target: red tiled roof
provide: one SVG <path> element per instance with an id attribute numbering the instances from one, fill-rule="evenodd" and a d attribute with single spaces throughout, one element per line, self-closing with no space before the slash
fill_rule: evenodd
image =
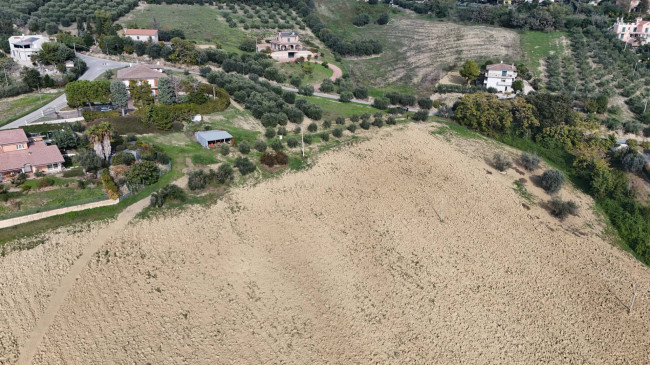
<path id="1" fill-rule="evenodd" d="M 513 65 L 501 63 L 496 64 L 488 65 L 486 67 L 487 70 L 506 71 L 516 71 L 516 67 Z"/>
<path id="2" fill-rule="evenodd" d="M 142 65 L 137 65 L 127 68 L 118 70 L 117 74 L 117 78 L 124 80 L 136 79 L 140 80 L 153 79 L 157 79 L 166 76 L 164 73 L 155 71 L 150 68 L 150 67 Z"/>
<path id="3" fill-rule="evenodd" d="M 23 129 L 12 129 L 0 131 L 0 145 L 2 145 L 28 142 L 28 139 Z"/>
<path id="4" fill-rule="evenodd" d="M 153 29 L 128 29 L 125 31 L 125 35 L 136 35 L 153 36 L 157 35 L 158 31 L 159 30 Z"/>
<path id="5" fill-rule="evenodd" d="M 0 171 L 8 171 L 20 169 L 24 167 L 27 163 L 33 166 L 40 166 L 55 163 L 63 163 L 64 159 L 57 146 L 53 145 L 48 146 L 41 142 L 29 146 L 27 149 L 8 152 L 0 152 Z"/>

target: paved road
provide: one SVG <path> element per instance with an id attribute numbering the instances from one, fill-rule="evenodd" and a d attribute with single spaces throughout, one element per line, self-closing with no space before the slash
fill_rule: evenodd
<path id="1" fill-rule="evenodd" d="M 119 62 L 78 54 L 77 57 L 85 61 L 88 68 L 87 68 L 86 72 L 78 79 L 82 80 L 94 80 L 108 70 L 122 67 L 129 66 L 129 63 Z M 44 115 L 59 110 L 67 105 L 65 94 L 64 94 L 37 110 L 23 117 L 0 128 L 1 129 L 6 129 L 17 128 L 40 118 Z"/>

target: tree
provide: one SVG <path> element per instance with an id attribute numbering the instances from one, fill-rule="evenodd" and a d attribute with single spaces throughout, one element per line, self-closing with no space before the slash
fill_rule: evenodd
<path id="1" fill-rule="evenodd" d="M 524 87 L 524 84 L 522 80 L 514 80 L 512 84 L 512 88 L 515 92 L 519 92 L 523 91 Z"/>
<path id="2" fill-rule="evenodd" d="M 237 157 L 234 163 L 234 166 L 239 169 L 239 170 L 242 175 L 246 175 L 256 170 L 256 167 L 254 163 L 250 161 L 247 157 L 243 157 L 239 156 L 241 157 Z"/>
<path id="3" fill-rule="evenodd" d="M 142 161 L 135 164 L 127 171 L 125 175 L 128 182 L 132 185 L 142 184 L 146 185 L 150 185 L 155 183 L 158 181 L 160 172 L 158 166 L 152 161 Z"/>
<path id="4" fill-rule="evenodd" d="M 135 162 L 135 158 L 133 154 L 128 152 L 122 152 L 115 154 L 111 159 L 111 165 L 127 165 L 127 166 L 132 164 Z"/>
<path id="5" fill-rule="evenodd" d="M 171 39 L 171 53 L 168 58 L 172 62 L 179 63 L 183 63 L 193 65 L 198 63 L 198 58 L 195 44 L 188 40 L 184 40 L 180 38 L 176 37 Z"/>
<path id="6" fill-rule="evenodd" d="M 207 174 L 202 170 L 191 171 L 188 175 L 188 188 L 193 191 L 198 190 L 205 188 L 209 182 L 209 178 Z"/>
<path id="7" fill-rule="evenodd" d="M 79 107 L 85 104 L 90 104 L 94 102 L 101 103 L 106 103 L 110 101 L 111 93 L 110 86 L 111 82 L 107 80 L 91 81 L 79 80 L 77 81 L 69 82 L 66 86 L 65 90 L 67 102 L 70 107 Z"/>
<path id="8" fill-rule="evenodd" d="M 232 179 L 234 175 L 234 171 L 231 165 L 227 163 L 222 163 L 217 170 L 215 177 L 218 182 L 222 184 L 225 184 L 232 180 Z"/>
<path id="9" fill-rule="evenodd" d="M 417 110 L 419 111 L 415 112 L 412 118 L 413 120 L 418 121 L 426 121 L 428 118 L 429 114 L 428 110 Z"/>
<path id="10" fill-rule="evenodd" d="M 254 147 L 257 151 L 262 153 L 262 152 L 266 151 L 267 147 L 267 145 L 265 141 L 261 140 L 257 140 L 254 145 Z"/>
<path id="11" fill-rule="evenodd" d="M 22 81 L 32 89 L 35 89 L 40 86 L 42 82 L 40 73 L 37 69 L 33 68 L 24 68 L 21 72 Z"/>
<path id="12" fill-rule="evenodd" d="M 115 107 L 121 110 L 121 113 L 123 116 L 128 105 L 128 101 L 129 97 L 127 92 L 126 87 L 122 81 L 118 80 L 114 80 L 110 83 L 111 103 Z"/>
<path id="13" fill-rule="evenodd" d="M 318 125 L 314 122 L 313 122 L 309 124 L 307 129 L 308 129 L 309 132 L 316 132 L 318 129 Z"/>
<path id="14" fill-rule="evenodd" d="M 358 99 L 367 99 L 368 97 L 368 90 L 367 88 L 363 86 L 358 86 L 360 87 L 355 88 L 353 92 L 354 97 Z"/>
<path id="15" fill-rule="evenodd" d="M 471 60 L 467 60 L 462 66 L 460 70 L 460 75 L 467 80 L 468 84 L 477 79 L 480 73 L 480 70 L 478 66 L 475 61 Z"/>
<path id="16" fill-rule="evenodd" d="M 433 100 L 432 100 L 429 98 L 421 98 L 419 99 L 418 100 L 418 106 L 422 109 L 426 109 L 428 110 L 432 108 L 433 106 Z"/>
<path id="17" fill-rule="evenodd" d="M 523 153 L 520 158 L 520 162 L 521 164 L 526 170 L 530 171 L 534 171 L 538 169 L 540 164 L 541 160 L 536 154 L 524 153 Z"/>
<path id="18" fill-rule="evenodd" d="M 87 172 L 90 171 L 95 171 L 100 168 L 101 168 L 102 164 L 102 160 L 94 153 L 86 149 L 81 149 L 75 157 L 76 162 Z"/>
<path id="19" fill-rule="evenodd" d="M 561 188 L 565 181 L 565 177 L 560 171 L 551 169 L 544 172 L 541 177 L 541 186 L 546 192 L 553 193 L 558 192 Z"/>
<path id="20" fill-rule="evenodd" d="M 54 135 L 52 139 L 54 143 L 60 150 L 64 150 L 73 148 L 77 147 L 79 141 L 78 140 L 77 135 L 69 131 L 57 131 Z"/>
<path id="21" fill-rule="evenodd" d="M 513 117 L 510 110 L 506 104 L 500 102 L 495 95 L 484 93 L 466 94 L 458 103 L 455 113 L 455 117 L 459 124 L 466 126 L 484 133 L 491 134 L 502 132 L 508 129 L 512 122 Z"/>
<path id="22" fill-rule="evenodd" d="M 350 102 L 353 98 L 354 97 L 353 93 L 348 91 L 345 91 L 341 93 L 339 97 L 339 101 L 345 103 Z"/>
<path id="23" fill-rule="evenodd" d="M 224 156 L 226 156 L 230 154 L 230 147 L 229 145 L 224 143 L 220 147 L 220 154 Z"/>
<path id="24" fill-rule="evenodd" d="M 373 104 L 372 106 L 378 109 L 383 110 L 387 109 L 389 105 L 389 99 L 384 97 L 379 97 L 374 99 Z"/>
<path id="25" fill-rule="evenodd" d="M 388 23 L 389 21 L 389 15 L 386 13 L 381 13 L 377 20 L 377 24 L 382 25 L 384 25 Z"/>
<path id="26" fill-rule="evenodd" d="M 245 38 L 245 39 L 241 41 L 238 48 L 243 51 L 246 52 L 255 52 L 256 48 L 256 43 L 255 39 L 251 38 Z"/>
<path id="27" fill-rule="evenodd" d="M 110 123 L 106 122 L 99 123 L 88 128 L 87 133 L 94 147 L 93 148 L 97 156 L 102 160 L 108 160 L 111 154 L 111 146 L 110 142 L 112 127 Z"/>
<path id="28" fill-rule="evenodd" d="M 303 85 L 299 87 L 299 91 L 298 92 L 303 95 L 309 96 L 313 95 L 314 91 L 314 87 L 311 85 Z"/>
<path id="29" fill-rule="evenodd" d="M 136 106 L 141 107 L 154 103 L 154 98 L 150 84 L 146 81 L 142 81 L 130 80 L 129 85 L 130 92 Z"/>

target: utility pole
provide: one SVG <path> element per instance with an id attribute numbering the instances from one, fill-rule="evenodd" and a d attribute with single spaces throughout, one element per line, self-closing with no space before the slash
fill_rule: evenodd
<path id="1" fill-rule="evenodd" d="M 647 97 L 645 103 L 644 107 L 643 114 L 645 114 L 648 102 L 648 98 Z"/>
<path id="2" fill-rule="evenodd" d="M 8 86 L 8 79 L 7 75 L 6 68 L 7 67 L 3 68 L 4 72 L 5 80 L 5 86 Z"/>
<path id="3" fill-rule="evenodd" d="M 303 159 L 305 157 L 304 146 L 304 132 L 301 128 L 301 145 L 302 155 Z"/>
<path id="4" fill-rule="evenodd" d="M 40 91 L 40 82 L 38 82 L 37 85 L 37 87 L 39 95 L 39 102 L 42 102 L 42 95 Z"/>

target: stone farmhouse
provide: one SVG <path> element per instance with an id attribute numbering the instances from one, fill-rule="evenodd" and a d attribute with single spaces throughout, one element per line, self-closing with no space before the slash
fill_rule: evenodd
<path id="1" fill-rule="evenodd" d="M 305 50 L 300 41 L 299 33 L 294 31 L 288 32 L 278 32 L 275 36 L 269 43 L 259 44 L 257 46 L 257 51 L 263 51 L 267 50 L 271 52 L 271 57 L 277 60 L 286 61 L 296 59 L 301 57 L 308 58 L 309 56 L 313 57 L 313 53 L 309 50 Z"/>
<path id="2" fill-rule="evenodd" d="M 132 39 L 135 41 L 148 42 L 157 43 L 159 40 L 158 34 L 158 30 L 154 29 L 128 29 L 124 31 L 124 36 Z"/>
<path id="3" fill-rule="evenodd" d="M 117 75 L 117 79 L 122 81 L 128 89 L 131 80 L 135 80 L 138 84 L 142 82 L 148 82 L 154 95 L 158 95 L 158 81 L 161 77 L 165 77 L 167 75 L 161 71 L 162 69 L 153 68 L 149 66 L 141 65 L 135 65 L 130 67 L 118 70 Z"/>
<path id="4" fill-rule="evenodd" d="M 485 88 L 493 88 L 501 92 L 512 92 L 512 84 L 517 76 L 516 67 L 513 65 L 501 63 L 489 65 L 487 64 L 484 82 Z"/>
<path id="5" fill-rule="evenodd" d="M 650 21 L 645 21 L 640 17 L 636 18 L 634 23 L 625 23 L 623 18 L 618 18 L 612 28 L 618 39 L 633 46 L 641 46 L 649 43 L 650 37 Z"/>
<path id="6" fill-rule="evenodd" d="M 20 36 L 13 36 L 8 39 L 10 47 L 10 56 L 19 64 L 25 66 L 29 66 L 32 64 L 31 57 L 40 51 L 43 44 L 49 40 L 45 36 L 39 35 L 22 35 Z"/>
<path id="7" fill-rule="evenodd" d="M 46 145 L 41 137 L 29 138 L 22 129 L 10 129 L 0 131 L 0 182 L 4 179 L 11 178 L 21 173 L 25 173 L 30 174 L 35 172 L 52 173 L 61 172 L 64 159 L 56 145 Z"/>

